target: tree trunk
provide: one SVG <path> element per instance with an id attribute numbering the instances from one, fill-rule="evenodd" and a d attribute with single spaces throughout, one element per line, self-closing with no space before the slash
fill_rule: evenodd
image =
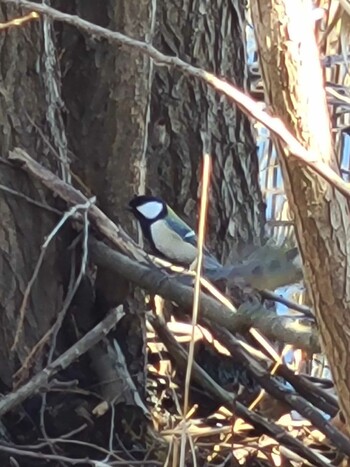
<path id="1" fill-rule="evenodd" d="M 334 188 L 293 156 L 288 153 L 288 148 L 277 142 L 286 191 L 295 220 L 296 233 L 304 264 L 305 279 L 312 299 L 325 352 L 329 361 L 338 392 L 341 406 L 348 424 L 350 423 L 350 360 L 348 351 L 350 344 L 350 300 L 349 247 L 348 234 L 350 226 L 348 201 Z M 339 172 L 332 148 L 330 125 L 317 47 L 314 36 L 311 14 L 304 1 L 296 0 L 292 3 L 281 0 L 265 1 L 253 0 L 252 11 L 266 95 L 275 115 L 280 117 L 310 152 Z"/>
<path id="2" fill-rule="evenodd" d="M 153 138 L 150 142 L 148 154 L 149 168 L 147 182 L 147 190 L 160 195 L 195 227 L 196 221 L 201 160 L 204 149 L 203 139 L 208 139 L 213 166 L 208 225 L 208 246 L 225 262 L 232 249 L 244 243 L 260 243 L 263 235 L 264 213 L 262 198 L 258 182 L 258 163 L 249 120 L 224 97 L 220 97 L 217 92 L 200 81 L 186 77 L 180 71 L 157 67 L 153 84 L 151 121 Z M 166 54 L 175 55 L 189 63 L 225 77 L 243 87 L 246 83 L 247 72 L 244 37 L 243 9 L 239 2 L 225 2 L 213 1 L 208 3 L 205 11 L 201 11 L 201 2 L 168 0 L 159 3 L 157 18 L 159 26 L 154 43 L 156 47 Z M 166 134 L 164 144 L 159 144 L 159 126 Z"/>
<path id="3" fill-rule="evenodd" d="M 129 232 L 133 225 L 124 208 L 133 194 L 148 191 L 161 195 L 195 226 L 201 157 L 207 138 L 213 159 L 210 213 L 209 245 L 223 260 L 229 256 L 233 247 L 246 243 L 260 243 L 263 233 L 262 197 L 258 185 L 258 165 L 249 122 L 241 112 L 202 83 L 163 68 L 153 70 L 151 62 L 143 55 L 102 41 L 98 42 L 67 25 L 55 25 L 56 37 L 51 33 L 49 20 L 6 31 L 6 40 L 1 43 L 4 91 L 1 96 L 2 155 L 17 145 L 23 147 L 34 157 L 40 159 L 54 171 L 75 184 L 88 195 L 96 195 L 98 204 L 112 220 L 118 219 Z M 80 262 L 73 263 L 68 246 L 73 238 L 71 230 L 57 236 L 49 248 L 31 293 L 22 335 L 14 355 L 10 353 L 23 294 L 33 272 L 43 242 L 57 220 L 55 215 L 6 195 L 0 199 L 2 221 L 2 266 L 4 283 L 1 288 L 2 326 L 0 377 L 4 392 L 10 391 L 13 374 L 33 347 L 43 336 L 62 308 L 62 298 L 72 270 L 79 269 Z M 201 12 L 201 2 L 164 1 L 157 4 L 157 11 L 152 10 L 156 2 L 129 0 L 97 2 L 90 0 L 57 0 L 55 6 L 99 24 L 143 40 L 151 40 L 163 51 L 176 54 L 188 61 L 227 77 L 243 85 L 246 75 L 241 7 L 212 2 L 206 12 Z M 135 385 L 142 396 L 145 392 L 144 308 L 138 293 L 130 293 L 126 281 L 100 269 L 94 284 L 94 272 L 89 270 L 70 308 L 57 341 L 59 353 L 86 332 L 111 307 L 123 302 L 128 313 L 114 336 L 122 349 Z M 80 437 L 91 443 L 97 436 L 99 445 L 110 448 L 110 411 L 99 419 L 92 414 L 97 395 L 62 392 L 50 396 L 50 435 L 57 436 L 88 421 L 88 427 Z M 109 375 L 114 354 L 111 342 L 104 340 L 61 376 L 66 381 L 78 380 L 78 391 L 96 385 L 99 396 L 113 404 L 108 391 L 116 391 L 102 375 Z M 118 400 L 114 429 L 122 441 L 136 447 L 128 429 L 143 428 L 144 416 Z M 2 182 L 43 201 L 50 197 L 20 172 L 7 166 L 1 172 Z M 28 405 L 33 422 L 25 443 L 41 437 L 37 399 L 32 398 Z M 60 103 L 61 79 L 66 112 L 64 123 Z M 43 366 L 41 353 L 29 370 L 36 371 Z M 50 141 L 61 161 L 51 156 L 46 140 Z M 68 170 L 67 143 L 74 173 Z M 18 50 L 21 54 L 15 66 L 11 60 Z M 12 19 L 15 10 L 7 9 Z M 93 303 L 96 284 L 97 301 Z M 42 31 L 47 42 L 43 46 Z M 142 440 L 144 433 L 136 432 Z M 81 250 L 76 251 L 80 261 Z"/>
<path id="4" fill-rule="evenodd" d="M 145 168 L 145 148 L 147 136 L 151 79 L 151 61 L 143 54 L 110 44 L 105 41 L 97 41 L 64 24 L 61 35 L 63 51 L 62 67 L 65 71 L 63 78 L 63 95 L 68 110 L 67 127 L 69 145 L 75 156 L 74 170 L 92 193 L 97 196 L 97 203 L 112 220 L 117 220 L 130 232 L 132 227 L 131 216 L 126 209 L 128 202 L 133 195 L 144 190 Z M 141 395 L 145 397 L 145 324 L 143 310 L 142 296 L 136 293 L 136 299 L 129 297 L 129 284 L 122 278 L 100 267 L 97 272 L 94 316 L 97 321 L 112 307 L 124 302 L 129 312 L 119 325 L 116 337 L 124 353 L 130 373 Z M 152 33 L 153 21 L 152 3 L 145 0 L 125 0 L 98 2 L 91 0 L 61 2 L 64 9 L 85 19 L 141 40 L 148 40 Z M 123 425 L 131 424 L 136 431 L 148 421 L 138 414 L 138 407 L 125 406 L 126 399 L 119 397 L 118 416 L 115 428 L 124 444 L 130 441 L 130 432 L 126 434 Z M 110 361 L 106 347 L 102 344 L 91 355 L 92 365 L 100 380 L 108 379 L 115 369 L 102 371 Z M 114 394 L 124 392 L 120 381 L 102 389 L 103 398 L 112 403 Z"/>
<path id="5" fill-rule="evenodd" d="M 31 347 L 44 333 L 60 308 L 62 301 L 62 276 L 60 268 L 59 254 L 63 246 L 54 241 L 47 251 L 43 263 L 33 287 L 26 309 L 24 328 L 15 353 L 10 353 L 19 320 L 19 310 L 27 284 L 34 271 L 44 239 L 48 235 L 58 219 L 56 215 L 10 194 L 3 193 L 0 198 L 1 226 L 1 259 L 2 283 L 0 291 L 1 299 L 0 378 L 3 383 L 11 388 L 13 371 L 21 363 Z M 9 30 L 2 38 L 0 44 L 2 58 L 2 87 L 0 111 L 0 123 L 3 136 L 0 140 L 1 154 L 6 155 L 15 144 L 24 147 L 31 153 L 38 154 L 42 162 L 55 170 L 56 162 L 48 153 L 48 149 L 37 130 L 46 116 L 46 97 L 37 59 L 43 47 L 41 26 L 36 23 L 32 23 L 19 28 Z M 36 187 L 22 172 L 3 164 L 0 174 L 2 184 L 19 191 L 36 200 L 44 203 L 52 200 L 41 186 Z M 19 12 L 12 8 L 6 8 L 10 18 Z M 13 62 L 12 57 L 18 53 L 18 62 Z M 1 19 L 7 21 L 6 15 L 2 15 Z"/>
<path id="6" fill-rule="evenodd" d="M 69 271 L 69 261 L 71 253 L 66 253 L 68 244 L 65 235 L 55 236 L 48 247 L 25 304 L 25 292 L 37 264 L 43 243 L 60 218 L 55 213 L 27 202 L 23 199 L 2 191 L 0 197 L 1 231 L 0 256 L 1 282 L 0 293 L 0 389 L 4 394 L 12 389 L 15 372 L 19 370 L 33 348 L 50 328 L 62 306 L 64 288 Z M 48 56 L 44 51 L 43 24 L 36 21 L 2 32 L 0 39 L 1 70 L 0 117 L 0 151 L 3 157 L 15 146 L 21 146 L 53 171 L 59 170 L 58 164 L 47 143 L 50 138 L 53 147 L 58 148 L 52 138 L 48 102 L 54 99 L 47 85 L 53 78 L 46 67 Z M 20 170 L 2 163 L 0 174 L 1 184 L 41 203 L 52 206 L 56 204 L 50 193 L 35 183 Z M 37 439 L 38 433 L 33 423 L 31 407 L 27 405 L 29 417 L 19 408 L 20 420 L 15 417 L 4 418 L 9 432 L 14 438 L 17 431 L 25 433 L 27 442 Z M 48 359 L 45 350 L 51 339 L 46 337 L 44 344 L 37 349 L 21 374 L 22 381 L 41 369 Z M 1 10 L 1 22 L 20 16 L 21 12 L 15 8 L 3 6 Z M 22 305 L 24 312 L 24 323 L 20 325 L 20 311 Z M 20 329 L 16 346 L 12 349 L 18 329 Z M 48 31 L 45 40 L 51 40 Z M 48 135 L 47 139 L 42 138 L 41 133 Z"/>

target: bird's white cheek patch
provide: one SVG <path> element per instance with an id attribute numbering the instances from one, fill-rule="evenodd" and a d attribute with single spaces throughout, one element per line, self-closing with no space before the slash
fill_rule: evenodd
<path id="1" fill-rule="evenodd" d="M 155 201 L 151 201 L 149 202 L 148 202 L 143 205 L 141 205 L 136 208 L 145 218 L 150 219 L 155 219 L 161 212 L 163 208 L 163 205 L 159 202 Z"/>

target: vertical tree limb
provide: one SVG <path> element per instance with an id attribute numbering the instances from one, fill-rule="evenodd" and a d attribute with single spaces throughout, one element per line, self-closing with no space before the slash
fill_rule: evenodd
<path id="1" fill-rule="evenodd" d="M 281 140 L 277 143 L 287 196 L 294 215 L 296 231 L 305 269 L 305 279 L 313 301 L 324 349 L 329 360 L 339 395 L 341 407 L 348 423 L 350 423 L 350 359 L 348 351 L 350 344 L 350 286 L 348 262 L 349 258 L 349 235 L 350 224 L 348 203 L 343 195 L 289 153 Z M 293 130 L 301 143 L 314 154 L 318 154 L 319 162 L 328 164 L 333 170 L 339 172 L 332 148 L 330 126 L 319 56 L 313 30 L 311 14 L 311 2 L 276 0 L 252 0 L 252 14 L 259 51 L 260 63 L 265 86 L 266 96 L 275 114 L 282 119 L 287 126 Z"/>

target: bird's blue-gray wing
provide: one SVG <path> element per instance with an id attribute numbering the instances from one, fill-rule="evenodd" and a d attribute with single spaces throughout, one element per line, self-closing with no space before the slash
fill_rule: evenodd
<path id="1" fill-rule="evenodd" d="M 192 244 L 192 245 L 197 246 L 197 238 L 194 231 L 178 216 L 176 214 L 169 206 L 168 208 L 168 214 L 165 220 L 171 229 L 172 229 L 185 241 Z"/>
<path id="2" fill-rule="evenodd" d="M 168 215 L 166 221 L 168 224 L 185 242 L 197 247 L 197 237 L 194 231 L 180 218 L 176 214 L 172 209 L 168 207 Z M 218 260 L 209 253 L 207 249 L 205 249 L 204 254 L 204 272 L 209 271 L 214 271 L 222 267 Z"/>

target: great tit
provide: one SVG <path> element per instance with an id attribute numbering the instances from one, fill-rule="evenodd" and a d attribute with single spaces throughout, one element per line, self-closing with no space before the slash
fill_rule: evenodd
<path id="1" fill-rule="evenodd" d="M 195 233 L 161 198 L 143 195 L 141 196 L 135 196 L 129 203 L 129 208 L 135 216 L 139 222 L 144 236 L 149 242 L 154 253 L 174 263 L 189 267 L 194 262 L 197 257 L 197 238 Z M 222 265 L 205 249 L 204 256 L 204 270 L 215 270 Z"/>
<path id="2" fill-rule="evenodd" d="M 197 238 L 195 233 L 161 198 L 143 195 L 134 197 L 129 203 L 129 208 L 139 221 L 144 236 L 150 243 L 153 253 L 176 264 L 188 267 L 197 259 Z M 223 266 L 205 248 L 203 270 L 207 278 L 214 282 L 228 280 L 238 285 L 253 288 L 258 290 L 273 289 L 298 281 L 302 278 L 302 268 L 294 262 L 297 252 L 297 248 L 286 252 L 282 249 L 266 245 L 259 249 L 244 261 L 239 264 Z"/>

